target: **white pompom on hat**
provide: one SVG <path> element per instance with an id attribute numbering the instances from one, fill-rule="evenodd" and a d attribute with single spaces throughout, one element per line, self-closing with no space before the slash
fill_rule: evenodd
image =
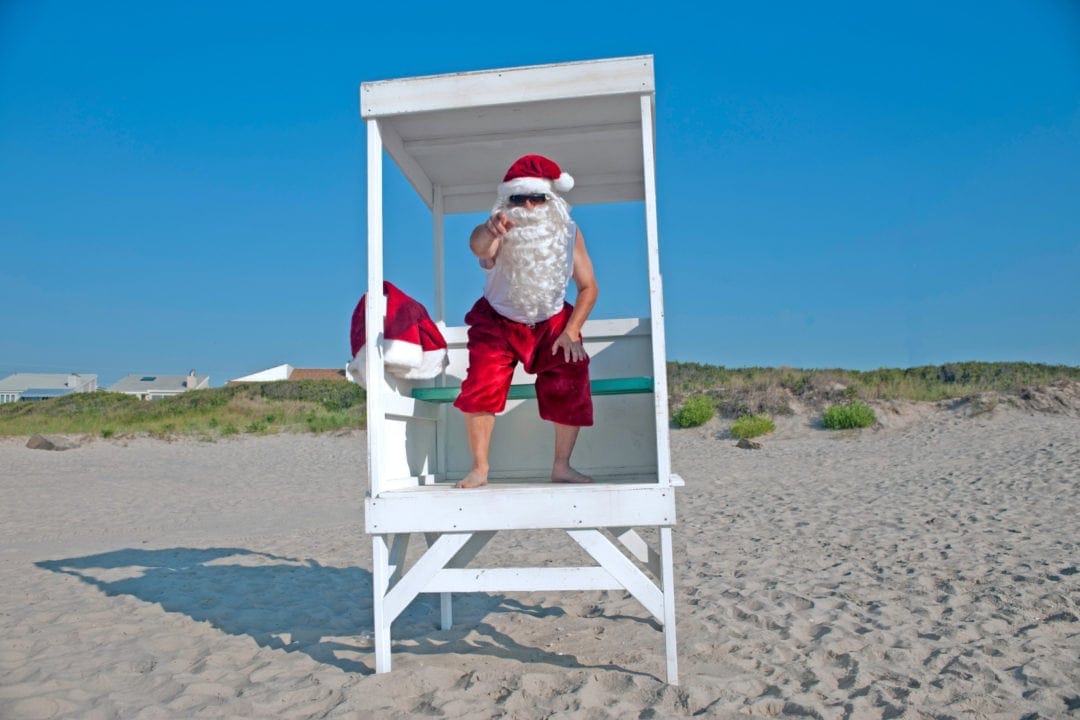
<path id="1" fill-rule="evenodd" d="M 558 164 L 544 156 L 532 154 L 520 157 L 511 165 L 498 188 L 499 197 L 504 198 L 514 194 L 533 194 L 557 192 L 564 193 L 574 188 L 574 180 L 571 175 L 561 170 Z"/>

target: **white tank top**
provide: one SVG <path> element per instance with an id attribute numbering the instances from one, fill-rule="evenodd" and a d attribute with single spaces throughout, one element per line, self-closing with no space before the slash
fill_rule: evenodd
<path id="1" fill-rule="evenodd" d="M 573 268 L 573 251 L 577 233 L 577 225 L 572 222 L 568 225 L 565 245 L 566 251 L 565 274 L 562 285 L 562 293 L 557 297 L 551 297 L 541 309 L 539 317 L 531 317 L 523 311 L 517 308 L 510 302 L 509 287 L 509 279 L 501 269 L 497 259 L 492 267 L 484 269 L 486 277 L 483 295 L 500 315 L 520 323 L 533 324 L 549 319 L 561 311 L 565 302 L 565 287 L 572 276 Z"/>

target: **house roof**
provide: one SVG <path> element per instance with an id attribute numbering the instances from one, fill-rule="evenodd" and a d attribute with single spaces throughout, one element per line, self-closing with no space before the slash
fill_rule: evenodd
<path id="1" fill-rule="evenodd" d="M 29 389 L 68 389 L 73 391 L 92 382 L 97 383 L 97 374 L 57 373 L 17 373 L 0 380 L 0 392 L 22 392 Z M 73 387 L 67 383 L 72 377 L 76 378 L 77 386 Z"/>
<path id="2" fill-rule="evenodd" d="M 346 380 L 344 369 L 324 368 L 294 368 L 287 364 L 277 366 L 228 381 L 226 385 L 251 382 L 269 382 L 287 380 L 295 381 L 300 380 L 323 379 Z"/>
<path id="3" fill-rule="evenodd" d="M 134 393 L 151 392 L 183 392 L 189 389 L 186 384 L 190 376 L 186 375 L 171 375 L 133 374 L 122 378 L 107 389 L 112 392 Z M 208 376 L 195 376 L 195 387 L 201 386 L 207 380 Z"/>
<path id="4" fill-rule="evenodd" d="M 434 208 L 437 190 L 442 196 L 445 213 L 488 212 L 494 202 L 496 186 L 512 162 L 521 155 L 535 152 L 552 158 L 574 177 L 577 184 L 565 197 L 571 205 L 645 199 L 643 129 L 651 133 L 655 122 L 650 100 L 654 92 L 653 57 L 641 56 L 362 83 L 360 92 L 361 116 L 377 120 L 383 145 L 429 208 Z"/>
<path id="5" fill-rule="evenodd" d="M 315 368 L 295 368 L 289 378 L 291 380 L 346 380 L 345 370 L 329 368 L 325 369 Z"/>

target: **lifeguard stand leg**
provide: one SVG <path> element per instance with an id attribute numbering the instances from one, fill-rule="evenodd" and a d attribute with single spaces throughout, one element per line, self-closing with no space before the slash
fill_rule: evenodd
<path id="1" fill-rule="evenodd" d="M 660 531 L 662 587 L 663 593 L 664 633 L 665 645 L 667 682 L 672 685 L 678 685 L 678 665 L 676 643 L 675 592 L 673 565 L 672 528 L 668 527 L 661 527 Z"/>
<path id="2" fill-rule="evenodd" d="M 390 626 L 385 607 L 385 599 L 389 586 L 389 552 L 385 536 L 373 535 L 373 602 L 374 630 L 373 637 L 375 648 L 375 673 L 389 672 L 391 668 L 390 639 Z"/>
<path id="3" fill-rule="evenodd" d="M 451 629 L 453 623 L 452 600 L 452 593 L 443 591 L 440 595 L 440 626 L 442 630 L 447 630 Z M 425 533 L 425 538 L 426 542 L 429 547 L 438 539 L 439 533 Z"/>
<path id="4" fill-rule="evenodd" d="M 448 592 L 442 592 L 440 596 L 441 630 L 447 630 L 451 629 L 453 621 L 452 604 L 452 593 Z"/>

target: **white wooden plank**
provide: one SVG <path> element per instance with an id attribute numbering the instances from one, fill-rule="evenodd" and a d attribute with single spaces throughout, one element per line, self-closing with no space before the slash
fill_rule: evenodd
<path id="1" fill-rule="evenodd" d="M 647 484 L 655 486 L 657 475 L 655 465 L 617 466 L 598 466 L 589 464 L 587 474 L 594 478 L 594 485 L 614 485 L 623 486 Z M 547 468 L 538 466 L 526 469 L 509 469 L 501 468 L 488 474 L 492 485 L 500 485 L 504 482 L 509 483 L 522 483 L 541 484 L 545 487 L 549 487 L 549 481 L 541 478 Z M 448 474 L 447 480 L 459 481 L 468 473 L 464 470 Z M 616 396 L 601 396 L 594 399 L 594 403 L 605 401 Z M 575 457 L 579 461 L 583 445 L 579 445 L 575 451 Z M 544 453 L 542 458 L 545 464 L 550 464 L 549 453 Z M 526 402 L 535 403 L 535 400 L 509 401 L 512 402 Z"/>
<path id="2" fill-rule="evenodd" d="M 587 337 L 590 342 L 634 336 L 640 338 L 651 334 L 651 322 L 649 318 L 617 318 L 615 319 L 600 319 L 588 320 L 582 328 L 582 334 Z M 467 344 L 467 326 L 448 326 L 442 329 L 443 335 L 449 346 L 457 348 L 464 348 Z"/>
<path id="3" fill-rule="evenodd" d="M 440 592 L 440 626 L 442 630 L 447 630 L 451 629 L 453 622 L 452 597 L 452 593 L 448 592 Z M 428 547 L 432 546 L 440 536 L 438 533 L 425 533 L 424 536 Z"/>
<path id="4" fill-rule="evenodd" d="M 445 213 L 444 192 L 441 186 L 436 185 L 433 189 L 433 245 L 434 289 L 435 295 L 434 320 L 441 332 L 446 326 L 446 299 L 445 222 Z M 435 473 L 444 474 L 447 466 L 446 426 L 450 409 L 444 404 L 438 404 L 436 413 L 435 464 Z M 452 622 L 451 600 L 449 594 L 445 594 L 441 600 L 443 629 L 449 629 Z M 439 386 L 445 386 L 446 379 L 445 366 L 435 382 Z"/>
<path id="5" fill-rule="evenodd" d="M 586 530 L 567 530 L 570 536 L 644 606 L 647 611 L 663 623 L 664 617 L 663 597 L 659 588 L 603 535 L 596 528 Z"/>
<path id="6" fill-rule="evenodd" d="M 661 577 L 661 568 L 660 555 L 640 537 L 634 528 L 609 528 L 618 541 L 631 552 L 634 557 L 644 564 L 657 580 Z"/>
<path id="7" fill-rule="evenodd" d="M 425 476 L 406 476 L 402 477 L 384 477 L 380 482 L 383 493 L 404 490 L 418 487 L 422 484 Z"/>
<path id="8" fill-rule="evenodd" d="M 411 535 L 407 533 L 395 535 L 391 547 L 389 557 L 389 565 L 388 588 L 392 588 L 400 579 L 404 572 L 404 566 L 409 542 Z"/>
<path id="9" fill-rule="evenodd" d="M 446 563 L 445 567 L 450 568 L 464 568 L 483 548 L 495 535 L 496 531 L 484 531 L 474 533 L 468 542 L 455 555 L 451 560 Z"/>
<path id="10" fill-rule="evenodd" d="M 430 154 L 441 154 L 451 150 L 455 153 L 487 152 L 493 147 L 500 147 L 510 143 L 521 143 L 521 132 L 494 132 L 461 137 L 457 136 L 451 137 L 427 138 L 420 140 L 404 141 L 404 149 L 411 157 L 419 157 Z M 529 134 L 529 141 L 534 144 L 547 140 L 564 140 L 585 143 L 595 140 L 609 142 L 620 138 L 636 140 L 640 135 L 640 125 L 636 122 L 626 122 L 595 125 L 560 127 L 534 131 Z M 494 195 L 494 182 L 486 187 L 489 195 Z"/>
<path id="11" fill-rule="evenodd" d="M 678 665 L 676 635 L 675 594 L 673 563 L 673 541 L 671 528 L 660 528 L 660 536 L 662 571 L 663 605 L 663 616 L 665 643 L 666 665 L 666 677 L 669 684 L 678 685 Z"/>
<path id="12" fill-rule="evenodd" d="M 368 349 L 365 381 L 368 388 L 382 388 L 383 364 L 382 353 L 374 350 L 380 348 L 385 314 L 385 299 L 382 292 L 383 272 L 382 236 L 383 232 L 382 203 L 382 143 L 378 120 L 368 120 L 367 125 L 367 297 L 365 312 L 365 345 Z M 384 450 L 382 393 L 376 391 L 368 394 L 366 400 L 367 422 L 369 488 L 372 495 L 379 495 L 383 469 L 383 454 Z"/>
<path id="13" fill-rule="evenodd" d="M 394 586 L 386 592 L 384 610 L 387 622 L 392 622 L 419 593 L 425 591 L 429 582 L 436 572 L 444 567 L 445 563 L 454 556 L 471 537 L 471 533 L 448 533 L 442 535 L 417 561 Z"/>
<path id="14" fill-rule="evenodd" d="M 440 592 L 440 626 L 442 630 L 448 630 L 452 628 L 453 621 L 452 596 L 452 592 Z"/>
<path id="15" fill-rule="evenodd" d="M 445 265 L 445 247 L 444 196 L 442 186 L 434 186 L 433 191 L 433 202 L 432 206 L 433 220 L 433 255 L 434 315 L 433 319 L 436 323 L 445 322 L 446 316 Z"/>
<path id="16" fill-rule="evenodd" d="M 364 118 L 469 107 L 510 104 L 579 97 L 597 97 L 616 94 L 654 92 L 652 56 L 641 56 L 570 63 L 521 67 L 363 83 L 361 87 L 361 111 Z"/>
<path id="17" fill-rule="evenodd" d="M 386 614 L 385 596 L 389 583 L 388 552 L 385 536 L 376 535 L 372 537 L 373 547 L 372 553 L 373 563 L 372 579 L 373 591 L 373 614 L 374 626 L 373 630 L 375 650 L 375 673 L 385 673 L 391 669 L 390 645 L 390 628 L 393 617 Z"/>
<path id="18" fill-rule="evenodd" d="M 612 485 L 529 487 L 488 486 L 470 490 L 436 487 L 426 487 L 383 494 L 379 497 L 367 497 L 365 503 L 365 523 L 367 533 L 430 532 L 455 532 L 493 530 L 672 525 L 676 522 L 673 488 L 654 484 L 644 485 Z"/>
<path id="19" fill-rule="evenodd" d="M 653 356 L 654 402 L 656 421 L 656 436 L 659 483 L 663 485 L 671 485 L 671 468 L 669 438 L 668 395 L 666 365 L 665 324 L 662 278 L 660 270 L 658 228 L 656 203 L 657 199 L 655 181 L 655 140 L 652 97 L 647 94 L 640 97 L 641 109 L 643 153 L 644 157 L 646 229 L 648 248 L 648 257 Z"/>
<path id="20" fill-rule="evenodd" d="M 468 592 L 513 592 L 624 589 L 622 585 L 603 567 L 566 567 L 560 568 L 538 567 L 534 568 L 487 568 L 445 569 L 438 572 L 428 585 L 429 591 Z"/>
<path id="21" fill-rule="evenodd" d="M 492 531 L 475 533 L 455 555 L 446 564 L 446 568 L 462 568 L 470 562 L 476 555 L 491 539 L 496 533 Z M 452 594 L 449 589 L 436 587 L 429 583 L 430 591 L 440 591 L 440 602 L 441 628 L 446 631 L 452 627 Z M 480 590 L 473 588 L 466 590 L 473 592 Z"/>
<path id="22" fill-rule="evenodd" d="M 389 124 L 379 126 L 382 133 L 382 144 L 400 170 L 428 208 L 432 208 L 434 192 L 432 181 L 424 169 L 406 149 L 404 142 Z"/>

